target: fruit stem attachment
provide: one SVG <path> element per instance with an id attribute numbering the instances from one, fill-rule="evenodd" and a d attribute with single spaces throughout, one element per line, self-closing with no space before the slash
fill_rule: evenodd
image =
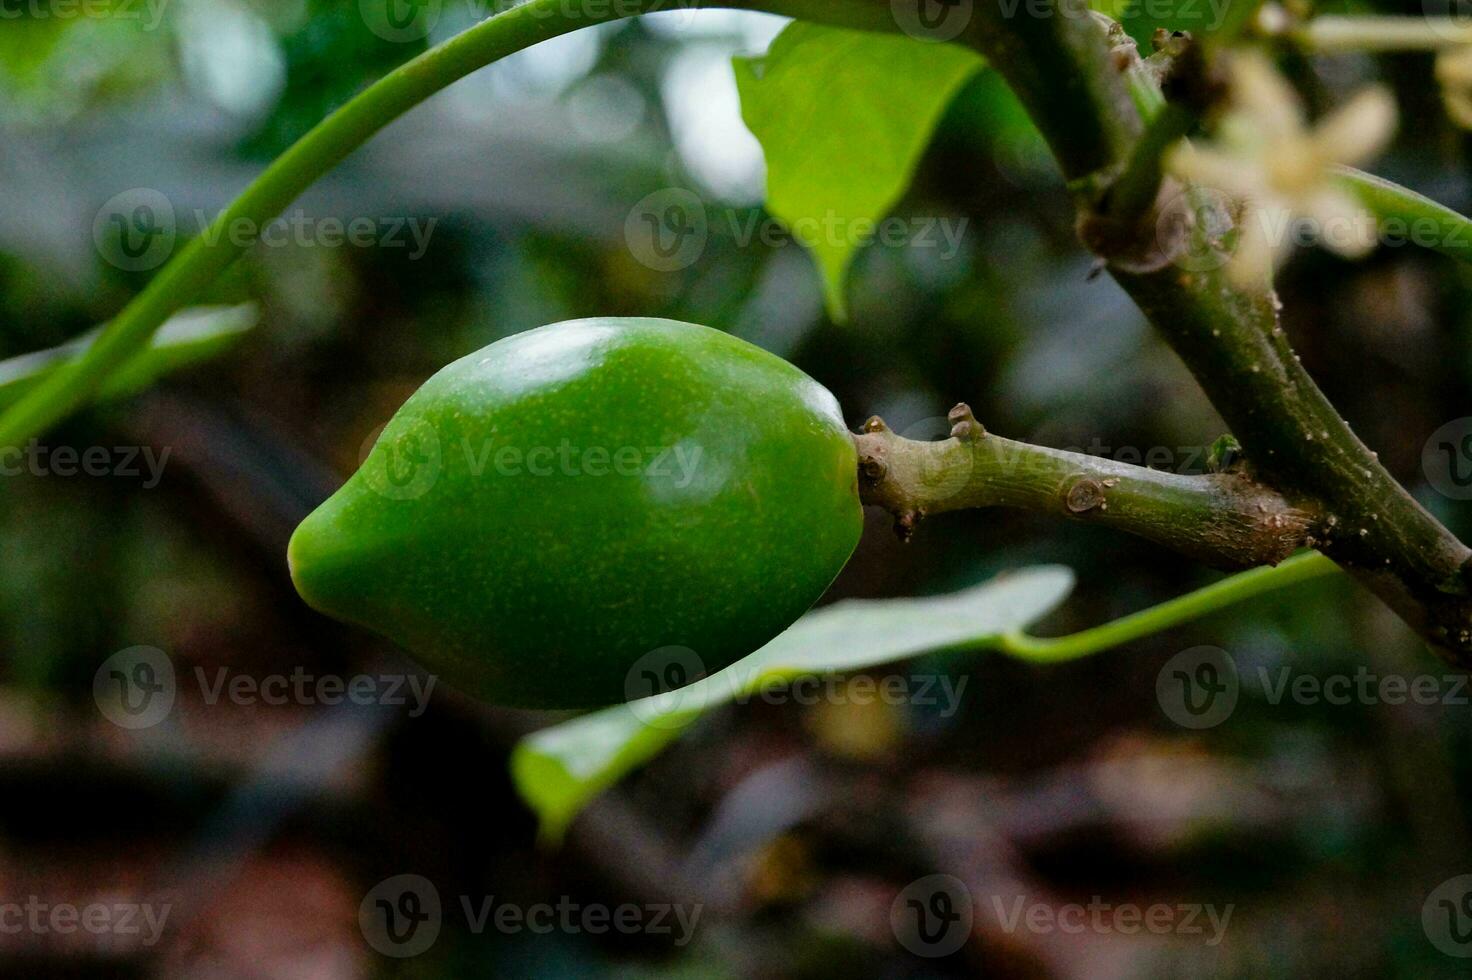
<path id="1" fill-rule="evenodd" d="M 1010 440 L 988 433 L 965 404 L 958 404 L 948 416 L 953 425 L 950 438 L 934 442 L 913 441 L 896 434 L 876 416 L 856 436 L 861 501 L 887 509 L 895 516 L 897 533 L 907 539 L 921 517 L 960 509 L 1001 506 L 1059 515 L 1069 519 L 1110 526 L 1151 540 L 1218 568 L 1239 569 L 1278 564 L 1298 549 L 1313 546 L 1320 514 L 1257 482 L 1240 462 L 1213 474 L 1185 475 Z"/>

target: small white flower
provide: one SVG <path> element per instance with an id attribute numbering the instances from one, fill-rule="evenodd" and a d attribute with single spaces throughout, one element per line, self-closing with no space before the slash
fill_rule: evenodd
<path id="1" fill-rule="evenodd" d="M 1211 146 L 1194 146 L 1184 141 L 1171 153 L 1166 165 L 1177 176 L 1200 185 L 1220 190 L 1243 202 L 1239 243 L 1227 272 L 1242 287 L 1255 285 L 1270 277 L 1276 260 L 1293 244 L 1289 230 L 1295 216 L 1309 219 L 1324 247 L 1351 258 L 1365 254 L 1375 245 L 1375 222 L 1362 206 L 1330 178 L 1334 164 L 1356 165 L 1377 154 L 1388 141 L 1396 126 L 1396 108 L 1390 93 L 1378 84 L 1359 91 L 1347 103 L 1310 127 L 1300 101 L 1288 83 L 1262 55 L 1244 51 L 1232 59 L 1231 107 L 1221 120 Z"/>

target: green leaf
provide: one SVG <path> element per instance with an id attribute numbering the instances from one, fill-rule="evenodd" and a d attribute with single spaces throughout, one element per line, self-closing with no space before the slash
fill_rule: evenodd
<path id="1" fill-rule="evenodd" d="M 1401 185 L 1350 167 L 1335 167 L 1335 176 L 1376 218 L 1384 239 L 1403 239 L 1465 262 L 1472 262 L 1472 221 L 1455 211 Z"/>
<path id="2" fill-rule="evenodd" d="M 200 307 L 182 311 L 165 323 L 148 346 L 127 361 L 107 379 L 93 401 L 123 397 L 142 390 L 164 375 L 216 356 L 230 347 L 257 324 L 257 310 L 251 303 L 226 307 Z M 0 409 L 6 408 L 63 366 L 80 358 L 103 328 L 99 327 L 72 341 L 54 348 L 24 354 L 0 362 Z"/>
<path id="3" fill-rule="evenodd" d="M 1073 589 L 1073 574 L 1062 566 L 1039 566 L 1009 573 L 983 584 L 946 596 L 883 600 L 846 600 L 812 612 L 751 656 L 694 684 L 658 696 L 593 712 L 524 737 L 511 754 L 511 770 L 519 792 L 539 817 L 543 839 L 558 840 L 572 819 L 593 797 L 654 756 L 708 709 L 808 674 L 858 670 L 931 651 L 961 647 L 983 649 L 1046 615 Z"/>
<path id="4" fill-rule="evenodd" d="M 796 21 L 783 30 L 763 57 L 734 59 L 744 119 L 764 148 L 767 167 L 767 209 L 813 250 L 824 280 L 826 306 L 834 320 L 845 319 L 844 285 L 855 251 L 904 193 L 943 110 L 963 84 L 983 67 L 981 56 L 965 48 L 902 36 L 838 29 Z"/>

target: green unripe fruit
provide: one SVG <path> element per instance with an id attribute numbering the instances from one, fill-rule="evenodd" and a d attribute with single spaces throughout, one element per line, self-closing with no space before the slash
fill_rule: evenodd
<path id="1" fill-rule="evenodd" d="M 350 481 L 298 526 L 288 549 L 293 580 L 306 602 L 329 615 L 367 626 L 397 641 L 446 681 L 496 703 L 545 707 L 584 707 L 609 704 L 691 681 L 757 650 L 814 604 L 853 552 L 863 520 L 856 485 L 856 452 L 833 395 L 794 366 L 765 351 L 716 330 L 667 320 L 602 318 L 556 324 L 508 338 L 444 367 L 403 404 Z"/>

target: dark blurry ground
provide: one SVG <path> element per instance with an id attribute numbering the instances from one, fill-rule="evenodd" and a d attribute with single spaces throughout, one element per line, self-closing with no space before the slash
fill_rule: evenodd
<path id="1" fill-rule="evenodd" d="M 623 244 L 624 219 L 636 200 L 665 186 L 695 186 L 713 207 L 748 216 L 761 186 L 735 129 L 723 59 L 770 37 L 771 23 L 710 16 L 694 23 L 621 25 L 461 84 L 391 128 L 298 203 L 309 216 L 437 219 L 427 249 L 258 247 L 208 299 L 260 301 L 264 323 L 236 355 L 66 423 L 48 445 L 170 447 L 162 480 L 6 476 L 0 493 L 0 904 L 169 906 L 159 940 L 123 932 L 0 927 L 0 974 L 229 977 L 480 976 L 1455 976 L 1465 969 L 1427 941 L 1421 904 L 1438 883 L 1468 870 L 1468 704 L 1275 704 L 1256 673 L 1444 675 L 1386 610 L 1342 582 L 1295 590 L 1067 667 L 1031 668 L 996 657 L 931 658 L 968 684 L 959 710 L 753 705 L 724 709 L 580 818 L 563 850 L 543 853 L 505 775 L 508 745 L 548 719 L 490 709 L 439 690 L 425 711 L 209 705 L 186 685 L 167 723 L 131 732 L 102 717 L 91 695 L 94 672 L 111 653 L 142 643 L 168 652 L 178 670 L 349 675 L 404 667 L 393 649 L 312 615 L 291 592 L 282 555 L 291 525 L 355 466 L 364 437 L 441 364 L 504 335 L 580 314 L 659 314 L 723 327 L 789 357 L 835 391 L 855 425 L 871 413 L 932 436 L 951 403 L 966 398 L 990 430 L 1036 442 L 1190 467 L 1223 428 L 1190 379 L 1107 280 L 1088 281 L 1056 176 L 1004 90 L 984 76 L 957 101 L 902 213 L 969 218 L 962 252 L 948 261 L 922 249 L 871 249 L 858 260 L 851 326 L 827 323 L 808 256 L 713 235 L 700 262 L 678 274 L 651 272 Z M 6 20 L 0 41 L 0 355 L 53 345 L 112 315 L 149 277 L 103 263 L 90 236 L 96 209 L 120 189 L 154 187 L 183 211 L 217 211 L 267 160 L 352 91 L 419 48 L 374 37 L 351 5 L 177 1 L 156 31 L 100 20 Z M 1312 373 L 1385 463 L 1461 534 L 1472 532 L 1468 507 L 1429 491 L 1420 464 L 1426 434 L 1472 411 L 1472 277 L 1443 258 L 1399 248 L 1351 266 L 1318 252 L 1299 254 L 1282 279 L 1289 329 Z M 1075 630 L 1182 592 L 1215 576 L 1144 542 L 1004 512 L 935 519 L 902 547 L 877 515 L 831 597 L 946 591 L 1016 566 L 1059 561 L 1079 571 L 1078 591 L 1043 630 Z M 1404 100 L 1403 138 L 1380 169 L 1464 212 L 1468 207 L 1467 140 L 1441 119 L 1427 60 L 1382 61 Z M 460 897 L 532 905 L 699 904 L 701 919 L 689 944 L 658 935 L 469 928 Z M 1243 698 L 1228 722 L 1198 733 L 1171 724 L 1155 698 L 1156 674 L 1174 653 L 1205 643 L 1228 649 L 1244 672 Z M 970 942 L 947 958 L 917 959 L 895 942 L 888 909 L 901 887 L 935 872 L 959 877 L 981 908 Z M 379 881 L 404 872 L 433 880 L 447 909 L 431 950 L 403 961 L 377 956 L 358 927 L 359 904 Z M 1231 906 L 1225 938 L 1125 927 L 996 929 L 993 907 Z M 1343 58 L 1299 73 L 1324 95 L 1375 68 Z"/>

